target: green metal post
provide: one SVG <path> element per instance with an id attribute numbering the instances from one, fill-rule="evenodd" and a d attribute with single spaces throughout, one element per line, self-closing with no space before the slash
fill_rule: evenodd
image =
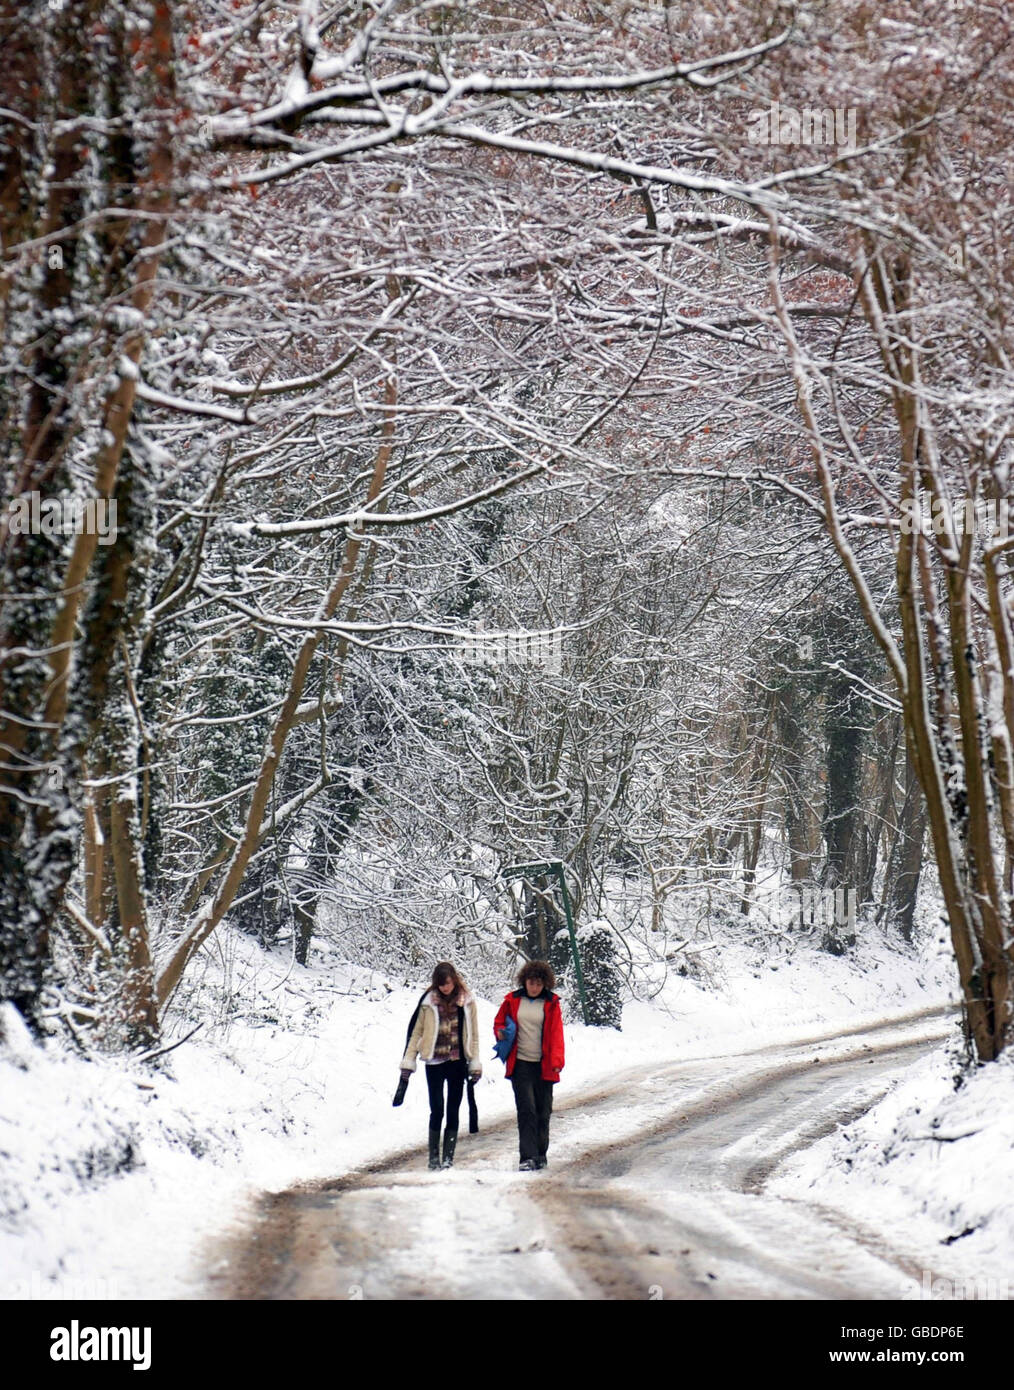
<path id="1" fill-rule="evenodd" d="M 517 865 L 504 869 L 501 876 L 508 881 L 519 877 L 527 879 L 540 874 L 553 875 L 558 882 L 562 898 L 584 1022 L 589 1024 L 589 1012 L 569 892 L 567 887 L 563 862 L 558 860 Z"/>

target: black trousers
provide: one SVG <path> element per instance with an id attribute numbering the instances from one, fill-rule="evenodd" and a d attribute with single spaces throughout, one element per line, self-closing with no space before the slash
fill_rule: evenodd
<path id="1" fill-rule="evenodd" d="M 550 1119 L 553 1102 L 553 1083 L 542 1079 L 540 1063 L 516 1060 L 511 1079 L 514 1092 L 518 1124 L 520 1161 L 545 1158 L 548 1152 Z"/>
<path id="2" fill-rule="evenodd" d="M 467 1062 L 463 1059 L 425 1066 L 430 1105 L 429 1129 L 439 1131 L 445 1114 L 444 1089 L 446 1084 L 446 1130 L 453 1133 L 457 1133 L 459 1110 L 467 1074 Z"/>

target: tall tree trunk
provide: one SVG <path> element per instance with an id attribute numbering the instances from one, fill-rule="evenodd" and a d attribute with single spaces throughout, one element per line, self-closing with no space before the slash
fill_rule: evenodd
<path id="1" fill-rule="evenodd" d="M 754 751 L 747 792 L 751 805 L 744 836 L 744 858 L 743 887 L 739 908 L 740 913 L 745 916 L 749 915 L 761 849 L 769 783 L 774 751 L 772 732 L 776 711 L 776 701 L 772 699 L 763 715 L 763 725 L 756 730 L 753 742 Z"/>
<path id="2" fill-rule="evenodd" d="M 776 723 L 779 739 L 785 832 L 789 850 L 790 879 L 794 885 L 811 882 L 814 877 L 814 859 L 817 847 L 813 836 L 811 823 L 814 818 L 809 805 L 815 780 L 808 765 L 803 719 L 798 688 L 791 683 L 779 689 L 776 710 Z"/>
<path id="3" fill-rule="evenodd" d="M 929 541 L 918 528 L 901 527 L 897 535 L 895 583 L 902 633 L 901 648 L 884 624 L 857 557 L 841 524 L 830 460 L 814 404 L 811 369 L 788 315 L 777 271 L 778 250 L 772 238 L 770 288 L 778 322 L 790 351 L 798 405 L 808 433 L 829 534 L 855 589 L 866 622 L 885 655 L 899 690 L 909 753 L 925 794 L 928 820 L 965 1004 L 968 1031 L 981 1061 L 996 1059 L 1008 1043 L 1014 1006 L 1014 950 L 1010 903 L 1003 904 L 994 853 L 991 797 L 985 774 L 984 730 L 988 727 L 971 620 L 970 583 L 971 531 L 958 540 L 949 524 L 936 539 L 935 554 L 945 577 L 944 609 L 938 600 Z M 908 325 L 911 267 L 903 254 L 887 265 L 883 252 L 867 238 L 862 271 L 857 274 L 859 297 L 891 383 L 900 455 L 900 515 L 914 508 L 919 487 L 930 503 L 943 496 L 934 434 L 919 380 L 918 353 Z M 952 726 L 956 710 L 961 734 L 959 749 Z M 950 653 L 943 645 L 950 631 Z"/>
<path id="4" fill-rule="evenodd" d="M 885 900 L 893 922 L 904 939 L 910 941 L 913 935 L 915 910 L 924 858 L 924 847 L 926 824 L 925 802 L 911 759 L 906 755 L 905 764 L 904 797 L 898 820 L 897 831 L 885 883 Z"/>
<path id="5" fill-rule="evenodd" d="M 825 722 L 826 764 L 827 773 L 824 833 L 827 848 L 826 885 L 832 889 L 842 886 L 856 887 L 855 878 L 861 830 L 859 795 L 861 785 L 864 736 L 862 701 L 857 698 L 853 682 L 845 675 L 836 670 L 829 676 L 826 689 Z"/>
<path id="6" fill-rule="evenodd" d="M 6 19 L 0 105 L 27 116 L 32 134 L 3 177 L 3 246 L 15 273 L 5 281 L 4 343 L 8 361 L 20 364 L 21 406 L 4 399 L 4 415 L 16 449 L 5 469 L 5 494 L 36 494 L 61 506 L 75 495 L 68 455 L 86 429 L 99 440 L 90 467 L 92 496 L 112 500 L 135 395 L 137 370 L 170 199 L 175 105 L 171 13 L 167 0 L 153 0 L 138 16 L 95 0 L 56 6 L 37 2 Z M 0 612 L 0 647 L 14 654 L 0 668 L 0 998 L 10 998 L 36 1025 L 51 933 L 80 845 L 78 738 L 64 739 L 77 627 L 98 543 L 97 532 L 87 528 L 66 544 L 10 530 L 0 521 L 0 593 L 12 595 Z M 84 219 L 99 209 L 125 213 L 83 233 Z M 134 319 L 124 334 L 113 315 L 132 308 Z M 97 102 L 107 110 L 110 126 L 92 121 Z M 36 248 L 17 253 L 26 240 Z"/>

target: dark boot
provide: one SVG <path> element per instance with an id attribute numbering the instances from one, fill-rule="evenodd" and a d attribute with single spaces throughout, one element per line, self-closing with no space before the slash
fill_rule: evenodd
<path id="1" fill-rule="evenodd" d="M 429 1129 L 429 1149 L 428 1168 L 431 1170 L 439 1169 L 441 1165 L 440 1160 L 440 1129 Z"/>
<path id="2" fill-rule="evenodd" d="M 457 1135 L 457 1130 L 446 1129 L 444 1134 L 442 1168 L 450 1168 L 453 1164 Z"/>

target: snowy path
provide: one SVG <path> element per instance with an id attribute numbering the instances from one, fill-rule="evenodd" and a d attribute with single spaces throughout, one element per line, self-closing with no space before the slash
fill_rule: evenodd
<path id="1" fill-rule="evenodd" d="M 607 1084 L 567 1097 L 562 1087 L 553 1120 L 550 1166 L 543 1174 L 517 1174 L 514 1123 L 496 1123 L 477 1136 L 462 1135 L 453 1171 L 426 1172 L 422 1146 L 331 1183 L 264 1197 L 257 1229 L 215 1270 L 213 1297 L 332 1299 L 473 1298 L 900 1298 L 919 1284 L 924 1265 L 917 1255 L 892 1248 L 891 1239 L 805 1204 L 765 1194 L 764 1180 L 782 1158 L 868 1109 L 909 1062 L 952 1030 L 942 1011 L 935 1010 L 849 1034 L 721 1058 L 672 1062 L 616 1076 Z"/>

